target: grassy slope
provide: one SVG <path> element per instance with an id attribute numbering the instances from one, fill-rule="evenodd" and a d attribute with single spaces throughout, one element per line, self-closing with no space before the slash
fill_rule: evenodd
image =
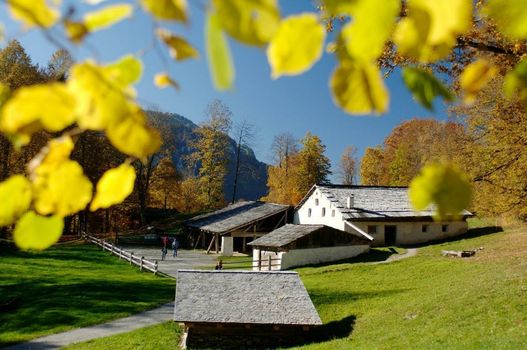
<path id="1" fill-rule="evenodd" d="M 525 348 L 527 343 L 527 234 L 522 229 L 505 233 L 498 233 L 421 248 L 417 257 L 383 265 L 346 264 L 317 268 L 298 269 L 324 323 L 334 322 L 328 331 L 335 331 L 352 330 L 350 336 L 304 347 L 310 349 L 379 348 L 401 349 L 408 348 L 442 349 L 447 348 L 479 349 L 484 348 Z M 447 258 L 440 255 L 442 249 L 462 250 L 477 247 L 485 247 L 470 259 Z"/>
<path id="2" fill-rule="evenodd" d="M 512 230 L 505 233 L 496 233 L 478 237 L 479 230 L 472 237 L 448 243 L 437 244 L 420 248 L 418 256 L 389 264 L 371 265 L 360 263 L 347 263 L 321 267 L 312 267 L 298 269 L 324 323 L 322 331 L 326 337 L 334 339 L 300 347 L 304 349 L 398 349 L 415 348 L 438 349 L 480 349 L 485 348 L 518 349 L 527 347 L 527 249 L 527 235 L 524 230 Z M 174 323 L 129 333 L 129 334 L 105 338 L 73 346 L 69 349 L 94 349 L 110 347 L 114 350 L 127 349 L 150 349 L 154 341 L 173 345 L 174 333 L 180 331 Z M 467 259 L 447 258 L 440 255 L 442 249 L 468 249 L 476 247 L 485 247 L 475 257 Z"/>
<path id="3" fill-rule="evenodd" d="M 154 307 L 173 298 L 175 281 L 169 279 L 155 276 L 149 273 L 143 273 L 92 245 L 69 245 L 50 249 L 41 253 L 28 253 L 0 251 L 0 301 L 4 303 L 12 298 L 16 298 L 16 303 L 12 309 L 0 312 L 0 346 L 70 329 L 103 322 L 108 320 L 126 316 Z"/>

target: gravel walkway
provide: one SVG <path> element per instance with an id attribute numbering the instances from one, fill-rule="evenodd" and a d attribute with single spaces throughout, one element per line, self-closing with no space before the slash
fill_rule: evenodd
<path id="1" fill-rule="evenodd" d="M 142 256 L 151 260 L 158 260 L 158 267 L 160 271 L 175 278 L 178 269 L 189 269 L 212 268 L 216 265 L 216 258 L 218 255 L 212 253 L 207 255 L 205 251 L 197 250 L 178 250 L 178 255 L 174 259 L 172 256 L 172 250 L 169 249 L 165 260 L 161 261 L 161 248 L 155 247 L 136 247 L 138 246 L 130 247 L 124 246 L 122 248 L 129 252 L 133 252 L 135 256 Z"/>

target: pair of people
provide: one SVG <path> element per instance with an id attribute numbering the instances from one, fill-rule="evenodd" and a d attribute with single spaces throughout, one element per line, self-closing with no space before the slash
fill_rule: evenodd
<path id="1" fill-rule="evenodd" d="M 162 260 L 165 260 L 166 254 L 167 256 L 169 242 L 169 238 L 165 235 L 162 239 L 163 244 L 162 253 Z M 177 257 L 177 250 L 179 247 L 179 242 L 176 240 L 178 239 L 174 237 L 171 244 L 173 252 L 173 256 L 174 258 Z"/>

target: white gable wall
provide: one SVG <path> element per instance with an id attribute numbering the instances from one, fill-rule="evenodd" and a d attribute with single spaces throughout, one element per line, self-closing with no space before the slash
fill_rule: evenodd
<path id="1" fill-rule="evenodd" d="M 294 215 L 294 224 L 316 224 L 318 225 L 323 224 L 343 231 L 347 231 L 343 220 L 342 213 L 336 208 L 336 204 L 331 202 L 328 198 L 317 189 L 315 189 L 307 200 L 303 204 L 300 208 L 298 208 Z M 325 216 L 321 215 L 325 207 Z M 311 210 L 311 215 L 309 215 L 309 210 Z M 318 206 L 317 203 L 317 198 L 318 200 Z"/>

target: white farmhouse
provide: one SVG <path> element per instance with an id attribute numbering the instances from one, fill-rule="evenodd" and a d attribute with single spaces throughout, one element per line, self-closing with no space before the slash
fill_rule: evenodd
<path id="1" fill-rule="evenodd" d="M 334 185 L 314 185 L 298 205 L 295 212 L 294 219 L 294 224 L 325 225 L 351 233 L 359 233 L 373 238 L 372 246 L 386 246 L 402 244 L 415 244 L 457 236 L 467 231 L 467 218 L 473 215 L 465 209 L 456 220 L 445 222 L 435 222 L 432 217 L 434 212 L 432 208 L 424 211 L 414 211 L 409 202 L 407 187 L 358 186 Z"/>

